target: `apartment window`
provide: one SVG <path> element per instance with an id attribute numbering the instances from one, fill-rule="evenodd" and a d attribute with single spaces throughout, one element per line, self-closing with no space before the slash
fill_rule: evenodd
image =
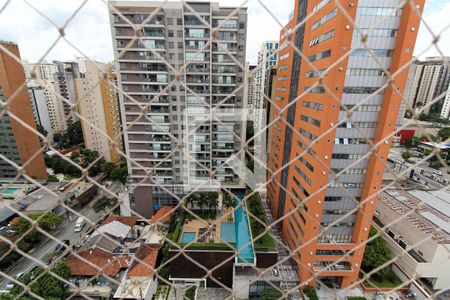
<path id="1" fill-rule="evenodd" d="M 318 120 L 314 118 L 309 116 L 301 115 L 300 119 L 315 126 L 320 127 L 321 122 Z"/>
<path id="2" fill-rule="evenodd" d="M 332 30 L 310 41 L 309 47 L 312 47 L 320 43 L 330 39 L 334 36 L 334 30 Z"/>
<path id="3" fill-rule="evenodd" d="M 312 62 L 319 60 L 324 59 L 331 56 L 331 49 L 324 51 L 308 57 L 308 59 L 311 63 Z"/>
<path id="4" fill-rule="evenodd" d="M 278 69 L 279 71 L 283 71 L 288 69 L 288 65 L 282 65 L 284 66 L 280 66 Z"/>
<path id="5" fill-rule="evenodd" d="M 313 165 L 308 162 L 304 157 L 300 157 L 298 160 L 304 165 L 312 172 L 314 171 L 314 169 Z M 296 155 L 299 156 L 299 154 Z"/>
<path id="6" fill-rule="evenodd" d="M 365 112 L 377 112 L 381 111 L 381 106 L 379 105 L 358 105 L 360 106 L 352 105 L 345 105 L 343 104 L 340 108 L 341 111 L 349 110 L 355 108 L 354 111 Z"/>
<path id="7" fill-rule="evenodd" d="M 309 101 L 302 101 L 302 106 L 305 107 L 313 109 L 318 111 L 322 111 L 323 109 L 323 104 L 318 103 Z"/>
<path id="8" fill-rule="evenodd" d="M 352 144 L 367 144 L 373 139 L 359 138 L 335 138 L 335 144 L 341 144 L 345 145 Z"/>
<path id="9" fill-rule="evenodd" d="M 340 159 L 355 160 L 359 159 L 365 156 L 363 155 L 365 154 L 355 154 L 337 153 L 333 153 L 332 155 L 332 159 Z"/>
<path id="10" fill-rule="evenodd" d="M 294 182 L 303 194 L 307 197 L 309 197 L 310 194 L 309 193 L 298 180 L 294 175 L 293 180 Z"/>
<path id="11" fill-rule="evenodd" d="M 354 36 L 361 36 L 361 32 L 365 35 L 369 36 L 370 37 L 396 37 L 398 33 L 398 29 L 379 29 L 363 28 L 359 28 L 354 30 Z"/>
<path id="12" fill-rule="evenodd" d="M 346 75 L 349 76 L 385 76 L 385 71 L 381 69 L 373 69 L 355 68 L 348 68 L 346 72 Z"/>
<path id="13" fill-rule="evenodd" d="M 300 176 L 307 182 L 307 184 L 311 186 L 312 184 L 312 182 L 310 178 L 297 166 L 295 166 L 295 169 Z"/>
<path id="14" fill-rule="evenodd" d="M 311 140 L 313 140 L 317 139 L 317 136 L 315 134 L 311 133 L 310 132 L 306 130 L 301 128 L 299 131 L 301 135 L 302 135 L 307 138 Z"/>
<path id="15" fill-rule="evenodd" d="M 313 87 L 305 87 L 304 90 L 309 92 L 310 93 L 317 93 L 321 94 L 325 93 L 325 88 L 320 86 L 317 86 Z"/>
<path id="16" fill-rule="evenodd" d="M 281 76 L 277 78 L 277 81 L 286 81 L 287 80 L 287 76 Z"/>
<path id="17" fill-rule="evenodd" d="M 326 69 L 320 69 L 322 70 L 314 71 L 309 71 L 305 73 L 306 77 L 307 78 L 311 78 L 320 76 L 325 70 Z"/>
<path id="18" fill-rule="evenodd" d="M 182 25 L 183 24 L 183 20 L 181 18 L 177 18 L 177 25 Z"/>
<path id="19" fill-rule="evenodd" d="M 350 56 L 359 57 L 392 57 L 394 52 L 394 50 L 386 49 L 370 49 L 372 50 L 367 49 L 363 49 L 357 48 L 359 49 L 353 49 L 351 53 L 350 52 Z"/>
<path id="20" fill-rule="evenodd" d="M 381 91 L 379 87 L 344 87 L 344 94 L 372 94 L 376 93 L 379 94 L 383 94 L 384 92 L 382 89 Z"/>
<path id="21" fill-rule="evenodd" d="M 171 30 L 169 30 L 168 33 L 168 37 L 174 37 L 174 32 Z"/>
<path id="22" fill-rule="evenodd" d="M 290 54 L 291 53 L 287 53 L 285 54 L 280 56 L 279 59 L 281 61 L 282 61 L 288 58 Z"/>
<path id="23" fill-rule="evenodd" d="M 319 2 L 313 9 L 313 13 L 317 12 L 319 10 L 324 7 L 327 3 L 331 1 L 332 0 L 323 0 Z"/>
<path id="24" fill-rule="evenodd" d="M 335 9 L 329 13 L 316 22 L 311 26 L 311 30 L 314 30 L 321 26 L 330 20 L 334 18 L 337 14 L 337 9 Z"/>
<path id="25" fill-rule="evenodd" d="M 338 128 L 376 128 L 378 124 L 377 122 L 346 122 L 339 124 Z"/>
<path id="26" fill-rule="evenodd" d="M 373 7 L 369 7 L 359 6 L 357 10 L 357 15 L 360 16 L 400 16 L 402 12 L 402 10 L 401 9 L 393 8 Z"/>

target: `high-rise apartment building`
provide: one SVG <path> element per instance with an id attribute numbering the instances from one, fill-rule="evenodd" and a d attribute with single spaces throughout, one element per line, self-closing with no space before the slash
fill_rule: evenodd
<path id="1" fill-rule="evenodd" d="M 409 107 L 416 108 L 423 108 L 423 113 L 435 112 L 439 113 L 442 105 L 443 99 L 442 94 L 446 92 L 450 79 L 449 57 L 444 58 L 442 57 L 429 57 L 422 61 L 418 60 L 414 61 L 415 69 L 412 85 L 408 101 Z M 435 100 L 439 98 L 438 102 Z M 433 102 L 430 106 L 429 104 Z"/>
<path id="2" fill-rule="evenodd" d="M 248 83 L 247 94 L 247 106 L 249 110 L 250 114 L 252 112 L 255 104 L 256 90 L 256 80 L 254 80 L 254 76 L 251 80 L 252 81 Z M 256 69 L 256 65 L 251 65 L 247 64 L 247 70 L 250 74 L 251 73 Z"/>
<path id="3" fill-rule="evenodd" d="M 258 53 L 258 58 L 256 70 L 254 75 L 256 87 L 255 89 L 254 104 L 255 132 L 259 132 L 263 128 L 263 124 L 267 123 L 265 118 L 266 114 L 262 111 L 266 109 L 267 97 L 267 89 L 266 87 L 267 79 L 270 75 L 270 71 L 273 67 L 277 65 L 278 57 L 278 49 L 279 45 L 278 41 L 267 41 L 262 44 Z"/>
<path id="4" fill-rule="evenodd" d="M 58 69 L 56 65 L 52 63 L 48 63 L 44 62 L 40 63 L 30 63 L 24 60 L 25 72 L 25 76 L 28 82 L 29 87 L 33 87 L 37 86 L 43 88 L 52 129 L 52 133 L 56 133 L 65 130 L 67 127 L 67 121 L 64 109 L 64 105 L 59 92 L 59 88 L 56 87 L 56 80 Z"/>
<path id="5" fill-rule="evenodd" d="M 25 83 L 24 69 L 16 59 L 20 59 L 19 47 L 15 44 L 1 41 L 1 45 L 9 52 L 0 50 L 0 110 L 2 110 L 3 103 L 8 101 L 8 111 L 0 116 L 0 177 L 11 178 L 17 176 L 17 168 L 12 163 L 24 168 L 24 171 L 26 175 L 40 179 L 47 179 L 47 174 L 46 169 L 39 139 L 37 135 L 26 126 L 32 127 L 35 131 L 36 127 L 27 89 L 22 87 Z M 11 57 L 8 52 L 13 54 L 15 58 Z"/>
<path id="6" fill-rule="evenodd" d="M 450 119 L 450 84 L 449 84 L 446 95 L 445 96 L 441 111 L 440 116 L 441 118 L 446 119 Z"/>
<path id="7" fill-rule="evenodd" d="M 47 136 L 52 140 L 53 130 L 50 118 L 49 109 L 47 105 L 47 99 L 44 88 L 35 84 L 34 80 L 30 81 L 27 83 L 28 88 L 29 96 L 35 121 L 35 123 L 47 132 Z"/>
<path id="8" fill-rule="evenodd" d="M 188 192 L 192 186 L 208 186 L 211 181 L 210 171 L 214 172 L 212 178 L 219 182 L 233 182 L 237 177 L 229 167 L 220 165 L 232 154 L 239 150 L 245 126 L 234 118 L 238 114 L 236 110 L 243 107 L 247 96 L 243 89 L 236 89 L 243 83 L 245 71 L 238 66 L 245 64 L 247 13 L 245 8 L 221 7 L 215 2 L 187 2 L 189 8 L 181 2 L 126 1 L 110 3 L 122 16 L 111 10 L 110 15 L 115 53 L 118 63 L 118 80 L 121 90 L 120 101 L 126 153 L 133 161 L 128 164 L 131 184 L 134 188 L 130 203 L 132 209 L 145 216 L 151 216 L 154 208 L 179 203 L 171 194 L 181 196 Z M 220 116 L 220 120 L 208 118 L 210 106 L 215 109 L 214 117 Z M 144 26 L 136 33 L 129 22 Z M 176 139 L 184 139 L 184 143 L 178 144 Z M 137 34 L 139 39 L 133 41 Z"/>
<path id="9" fill-rule="evenodd" d="M 77 62 L 65 62 L 55 61 L 53 62 L 57 67 L 57 72 L 54 74 L 55 90 L 59 97 L 59 101 L 61 101 L 63 106 L 65 119 L 66 119 L 68 123 L 79 120 L 74 110 L 72 110 L 72 107 L 76 107 L 77 101 L 74 84 L 74 78 L 80 78 L 80 71 Z"/>
<path id="10" fill-rule="evenodd" d="M 268 167 L 274 172 L 278 172 L 268 187 L 267 193 L 272 212 L 276 218 L 281 219 L 282 235 L 294 252 L 299 268 L 300 283 L 315 278 L 307 284 L 315 285 L 318 281 L 332 287 L 346 287 L 357 281 L 363 255 L 374 212 L 391 141 L 388 137 L 395 129 L 401 98 L 395 89 L 403 92 L 420 22 L 420 18 L 409 2 L 399 9 L 404 2 L 400 0 L 385 1 L 375 0 L 365 0 L 342 3 L 345 14 L 330 0 L 297 0 L 291 20 L 281 32 L 277 79 L 273 101 L 281 108 L 289 106 L 281 116 L 285 121 L 277 121 L 271 131 Z M 423 11 L 424 0 L 415 0 L 418 11 Z M 388 84 L 386 70 L 395 75 L 392 84 Z M 362 32 L 367 34 L 365 46 L 361 40 Z M 273 119 L 279 117 L 279 110 L 274 109 Z M 346 109 L 353 109 L 352 114 L 348 116 Z M 348 20 L 348 15 L 354 20 L 354 24 Z M 333 173 L 341 173 L 338 178 Z M 300 55 L 299 50 L 308 60 Z"/>
<path id="11" fill-rule="evenodd" d="M 81 122 L 85 147 L 96 151 L 108 161 L 115 162 L 119 159 L 118 150 L 122 148 L 122 144 L 120 120 L 119 104 L 114 86 L 114 78 L 111 69 L 111 65 L 101 63 L 88 60 L 85 63 L 86 73 L 80 78 L 76 78 L 74 82 L 78 104 L 78 109 L 81 116 Z M 115 140 L 115 146 L 111 143 Z"/>

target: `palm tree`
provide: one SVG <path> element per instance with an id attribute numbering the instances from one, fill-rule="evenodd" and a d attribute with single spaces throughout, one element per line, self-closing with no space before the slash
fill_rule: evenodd
<path id="1" fill-rule="evenodd" d="M 185 200 L 185 203 L 186 207 L 191 206 L 192 209 L 193 205 L 197 203 L 198 205 L 199 198 L 194 194 L 189 195 Z"/>
<path id="2" fill-rule="evenodd" d="M 208 200 L 206 196 L 203 194 L 201 194 L 198 198 L 197 203 L 201 210 L 201 211 L 203 215 L 204 207 L 204 206 L 208 204 Z"/>
<path id="3" fill-rule="evenodd" d="M 215 192 L 209 192 L 207 196 L 207 204 L 210 210 L 210 214 L 211 213 L 217 208 L 219 203 L 218 198 L 218 194 Z"/>

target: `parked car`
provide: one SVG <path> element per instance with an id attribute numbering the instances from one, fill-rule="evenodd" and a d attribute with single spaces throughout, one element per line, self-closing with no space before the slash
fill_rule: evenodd
<path id="1" fill-rule="evenodd" d="M 70 244 L 70 241 L 68 240 L 63 240 L 61 244 L 60 242 L 56 247 L 54 251 L 54 253 L 58 254 L 63 252 Z"/>

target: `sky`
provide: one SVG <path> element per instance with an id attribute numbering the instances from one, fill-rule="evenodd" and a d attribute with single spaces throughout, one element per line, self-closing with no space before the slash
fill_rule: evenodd
<path id="1" fill-rule="evenodd" d="M 22 59 L 34 62 L 44 59 L 48 61 L 57 60 L 68 61 L 73 60 L 75 56 L 86 56 L 92 59 L 109 63 L 113 58 L 112 42 L 106 0 L 0 0 L 0 40 L 14 41 L 19 44 Z M 244 6 L 248 7 L 247 60 L 252 63 L 256 62 L 257 54 L 261 43 L 267 40 L 278 40 L 281 24 L 287 24 L 289 13 L 293 10 L 294 0 L 216 0 L 222 5 Z M 440 40 L 437 44 L 444 55 L 450 55 L 450 0 L 426 0 L 424 19 L 435 34 L 441 33 Z M 421 57 L 442 55 L 435 47 L 428 49 L 433 39 L 428 28 L 421 24 L 414 54 Z M 57 40 L 60 35 L 58 29 L 64 26 L 65 40 L 61 39 Z"/>

